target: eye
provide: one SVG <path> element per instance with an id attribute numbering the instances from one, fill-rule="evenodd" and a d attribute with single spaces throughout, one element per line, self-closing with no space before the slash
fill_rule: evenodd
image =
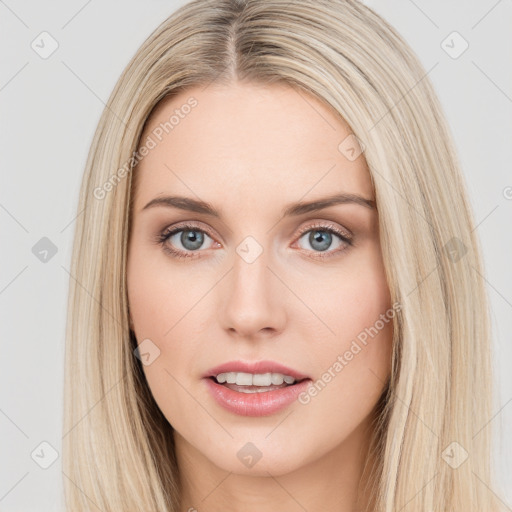
<path id="1" fill-rule="evenodd" d="M 192 258 L 198 256 L 198 249 L 204 244 L 205 236 L 213 241 L 206 231 L 195 226 L 186 224 L 172 229 L 167 229 L 158 235 L 157 242 L 163 247 L 164 251 L 173 256 L 179 258 Z M 178 249 L 175 249 L 176 245 L 178 245 Z"/>
<path id="2" fill-rule="evenodd" d="M 185 224 L 177 227 L 165 229 L 162 233 L 158 234 L 156 240 L 162 247 L 165 252 L 176 258 L 191 258 L 200 257 L 200 248 L 203 248 L 206 238 L 218 245 L 208 233 L 207 231 L 192 224 Z M 349 232 L 345 232 L 331 224 L 316 224 L 312 226 L 310 225 L 300 231 L 298 241 L 305 239 L 312 249 L 305 248 L 309 252 L 313 252 L 317 258 L 327 258 L 344 251 L 353 244 L 352 236 Z M 338 239 L 336 245 L 336 250 L 327 251 L 333 245 L 333 234 Z M 213 247 L 211 245 L 205 249 Z"/>
<path id="3" fill-rule="evenodd" d="M 330 224 L 317 224 L 313 226 L 309 226 L 301 231 L 300 234 L 299 241 L 303 239 L 309 244 L 315 254 L 314 257 L 325 258 L 330 257 L 338 253 L 345 251 L 348 247 L 353 245 L 353 241 L 351 235 Z M 327 250 L 333 246 L 333 234 L 339 241 L 334 240 L 336 250 Z"/>

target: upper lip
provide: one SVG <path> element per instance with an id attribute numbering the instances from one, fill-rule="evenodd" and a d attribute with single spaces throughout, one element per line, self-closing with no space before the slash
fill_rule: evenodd
<path id="1" fill-rule="evenodd" d="M 230 361 L 219 365 L 212 368 L 205 373 L 203 377 L 215 377 L 221 373 L 234 372 L 242 372 L 254 374 L 278 373 L 292 377 L 299 381 L 310 377 L 298 371 L 277 362 L 269 360 L 255 361 L 240 361 Z"/>

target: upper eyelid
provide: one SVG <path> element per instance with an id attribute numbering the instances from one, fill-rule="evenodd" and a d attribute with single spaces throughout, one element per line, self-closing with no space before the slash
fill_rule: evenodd
<path id="1" fill-rule="evenodd" d="M 332 231 L 343 239 L 351 240 L 353 237 L 352 233 L 347 228 L 341 227 L 337 227 L 335 222 L 324 220 L 313 220 L 311 225 L 305 225 L 299 229 L 296 238 L 299 238 L 309 231 L 316 229 L 331 229 Z M 192 228 L 205 233 L 211 238 L 215 239 L 210 229 L 202 227 L 198 221 L 183 221 L 181 222 L 163 229 L 161 234 L 170 236 L 175 234 L 178 232 Z"/>
<path id="2" fill-rule="evenodd" d="M 313 224 L 307 225 L 299 229 L 299 236 L 311 230 L 318 229 L 318 230 L 325 229 L 331 229 L 336 233 L 340 234 L 347 238 L 352 238 L 352 233 L 348 229 L 344 228 L 340 228 L 335 225 L 332 221 L 313 221 Z"/>
<path id="3" fill-rule="evenodd" d="M 162 230 L 162 234 L 169 234 L 178 232 L 192 228 L 206 233 L 212 238 L 211 230 L 210 230 L 199 225 L 196 225 L 195 221 L 184 221 L 183 223 L 179 223 L 176 225 L 172 225 L 167 227 Z"/>

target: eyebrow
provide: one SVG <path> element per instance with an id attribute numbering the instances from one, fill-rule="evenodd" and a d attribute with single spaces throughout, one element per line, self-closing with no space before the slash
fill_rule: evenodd
<path id="1" fill-rule="evenodd" d="M 295 216 L 320 210 L 339 204 L 357 204 L 372 210 L 376 209 L 376 205 L 375 201 L 355 194 L 341 193 L 308 202 L 299 202 L 288 205 L 282 210 L 282 217 Z M 160 206 L 174 208 L 207 215 L 218 218 L 222 218 L 220 212 L 207 202 L 182 196 L 161 196 L 154 199 L 147 203 L 141 211 Z"/>

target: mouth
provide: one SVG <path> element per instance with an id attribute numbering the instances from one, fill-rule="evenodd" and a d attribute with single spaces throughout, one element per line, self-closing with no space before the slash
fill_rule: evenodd
<path id="1" fill-rule="evenodd" d="M 231 361 L 221 364 L 210 369 L 202 377 L 217 377 L 221 376 L 220 383 L 228 382 L 229 383 L 236 383 L 240 385 L 246 385 L 248 381 L 244 380 L 239 383 L 232 380 L 232 375 L 230 379 L 227 378 L 231 374 L 243 375 L 246 374 L 257 375 L 257 382 L 254 383 L 255 385 L 264 384 L 264 379 L 268 379 L 267 374 L 273 374 L 282 375 L 285 380 L 288 384 L 291 377 L 297 381 L 309 378 L 309 376 L 283 364 L 271 360 L 249 361 L 237 360 L 239 361 Z M 282 383 L 278 381 L 276 376 L 276 382 L 273 381 L 268 385 L 273 384 L 278 385 Z M 222 380 L 224 374 L 227 380 Z M 240 377 L 244 379 L 248 379 L 248 377 Z"/>
<path id="2" fill-rule="evenodd" d="M 291 387 L 304 381 L 311 379 L 306 378 L 296 379 L 291 376 L 278 373 L 269 372 L 262 374 L 253 374 L 242 372 L 225 372 L 208 378 L 217 384 L 236 392 L 245 393 L 260 393 L 274 391 L 287 387 Z"/>
<path id="3" fill-rule="evenodd" d="M 207 372 L 203 376 L 211 395 L 220 406 L 235 414 L 245 416 L 266 416 L 276 413 L 292 404 L 297 398 L 300 393 L 304 391 L 312 380 L 310 377 L 288 367 L 272 361 L 248 362 L 234 361 L 213 368 Z"/>

